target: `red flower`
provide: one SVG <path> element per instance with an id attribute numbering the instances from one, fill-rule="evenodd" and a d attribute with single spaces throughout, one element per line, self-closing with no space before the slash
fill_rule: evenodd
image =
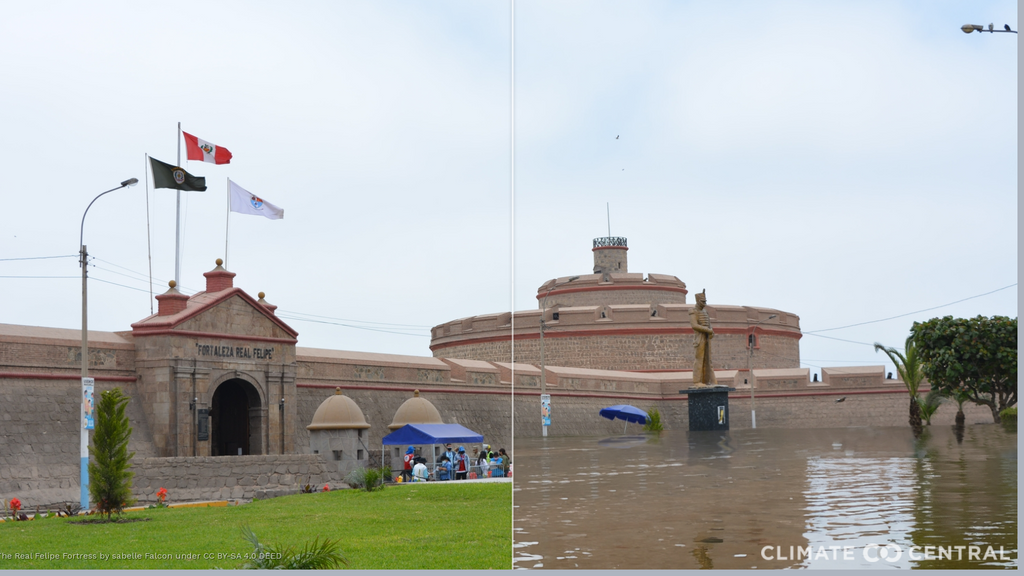
<path id="1" fill-rule="evenodd" d="M 157 496 L 160 500 L 162 502 L 166 499 L 167 495 L 167 491 L 165 488 L 161 487 L 156 493 Z"/>
<path id="2" fill-rule="evenodd" d="M 325 484 L 325 485 L 323 488 L 323 492 L 327 492 L 330 491 L 329 485 Z"/>
<path id="3" fill-rule="evenodd" d="M 10 507 L 16 514 L 20 509 L 22 505 L 21 501 L 17 498 L 12 498 L 10 502 Z"/>

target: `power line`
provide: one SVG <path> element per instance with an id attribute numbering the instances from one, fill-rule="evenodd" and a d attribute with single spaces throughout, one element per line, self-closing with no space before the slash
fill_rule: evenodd
<path id="1" fill-rule="evenodd" d="M 861 342 L 827 336 L 822 335 L 813 333 L 809 333 L 805 332 L 804 334 L 806 335 L 824 338 L 834 340 L 845 342 L 865 345 L 874 347 L 874 343 Z M 898 347 L 897 347 L 899 349 L 903 349 Z"/>
<path id="2" fill-rule="evenodd" d="M 143 292 L 148 294 L 149 291 L 145 289 L 141 289 L 113 282 L 107 281 L 93 276 L 89 279 L 105 283 L 137 291 Z"/>
<path id="3" fill-rule="evenodd" d="M 403 332 L 399 332 L 363 326 L 358 326 L 340 323 L 286 316 L 287 315 L 278 315 L 279 318 L 308 322 L 326 324 L 346 327 L 356 329 L 388 333 L 400 335 L 422 337 L 427 337 L 430 335 L 422 334 L 414 334 Z"/>
<path id="4" fill-rule="evenodd" d="M 93 258 L 97 261 L 103 262 L 110 265 L 121 269 L 141 277 L 141 279 L 148 282 L 150 276 L 133 270 L 106 260 L 98 258 Z"/>
<path id="5" fill-rule="evenodd" d="M 29 279 L 66 279 L 81 278 L 81 276 L 0 276 L 0 278 L 6 278 Z"/>
<path id="6" fill-rule="evenodd" d="M 348 319 L 337 318 L 285 310 L 280 310 L 281 313 L 290 314 L 315 318 L 345 322 L 354 322 L 364 324 L 368 324 L 384 326 L 415 328 L 432 328 L 432 326 L 423 325 L 401 324 L 386 323 Z"/>
<path id="7" fill-rule="evenodd" d="M 327 320 L 331 320 L 339 322 L 350 322 L 381 326 L 387 326 L 399 328 L 420 328 L 429 329 L 433 326 L 375 322 L 350 319 L 337 318 L 319 315 L 279 309 L 278 314 L 287 314 Z M 131 279 L 148 281 L 148 276 L 126 267 L 98 258 L 94 259 L 116 267 L 141 277 Z M 92 265 L 98 269 L 131 278 L 130 276 Z M 185 287 L 179 286 L 178 290 L 184 293 L 192 290 Z M 299 318 L 294 316 L 289 319 L 299 320 L 312 321 L 305 318 Z M 345 324 L 336 324 L 341 326 L 356 327 Z M 164 282 L 162 279 L 155 278 L 156 281 Z"/>
<path id="8" fill-rule="evenodd" d="M 907 313 L 883 319 L 869 321 L 833 328 L 810 331 L 804 331 L 803 334 L 815 335 L 820 332 L 837 330 L 864 325 L 886 321 L 925 312 L 945 307 L 998 292 L 1018 285 L 1014 282 L 1013 284 L 982 294 L 969 297 L 953 302 L 930 308 Z"/>
<path id="9" fill-rule="evenodd" d="M 102 271 L 118 275 L 136 281 L 145 281 L 147 280 L 137 278 L 123 273 L 112 270 L 107 269 L 96 265 L 91 265 L 98 270 L 102 270 Z"/>
<path id="10" fill-rule="evenodd" d="M 75 254 L 75 255 L 50 256 L 34 257 L 8 258 L 0 259 L 0 261 L 11 261 L 34 260 L 45 259 L 68 258 L 76 258 L 80 255 Z"/>

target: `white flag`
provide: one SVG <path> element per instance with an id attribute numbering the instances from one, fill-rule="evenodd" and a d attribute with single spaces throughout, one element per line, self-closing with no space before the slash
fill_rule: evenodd
<path id="1" fill-rule="evenodd" d="M 284 215 L 284 210 L 247 191 L 230 180 L 230 187 L 229 191 L 230 197 L 230 210 L 238 213 L 254 215 L 260 215 L 270 219 L 283 219 Z"/>

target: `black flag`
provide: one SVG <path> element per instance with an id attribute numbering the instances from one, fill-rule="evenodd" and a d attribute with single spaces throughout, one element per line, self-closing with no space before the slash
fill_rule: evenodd
<path id="1" fill-rule="evenodd" d="M 165 163 L 150 157 L 151 168 L 152 170 L 155 188 L 167 188 L 188 191 L 206 191 L 205 177 L 197 177 L 188 173 L 182 168 Z"/>

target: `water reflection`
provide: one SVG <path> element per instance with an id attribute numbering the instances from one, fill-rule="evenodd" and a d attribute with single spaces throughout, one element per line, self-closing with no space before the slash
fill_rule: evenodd
<path id="1" fill-rule="evenodd" d="M 516 439 L 514 564 L 517 568 L 670 569 L 729 568 L 972 568 L 1017 566 L 1016 437 L 995 426 L 971 426 L 960 445 L 951 427 L 930 429 L 916 442 L 909 429 L 743 430 L 724 432 L 667 432 L 658 437 Z M 962 547 L 961 557 L 924 559 L 925 546 Z M 1003 548 L 1003 557 L 968 558 L 969 546 Z"/>

